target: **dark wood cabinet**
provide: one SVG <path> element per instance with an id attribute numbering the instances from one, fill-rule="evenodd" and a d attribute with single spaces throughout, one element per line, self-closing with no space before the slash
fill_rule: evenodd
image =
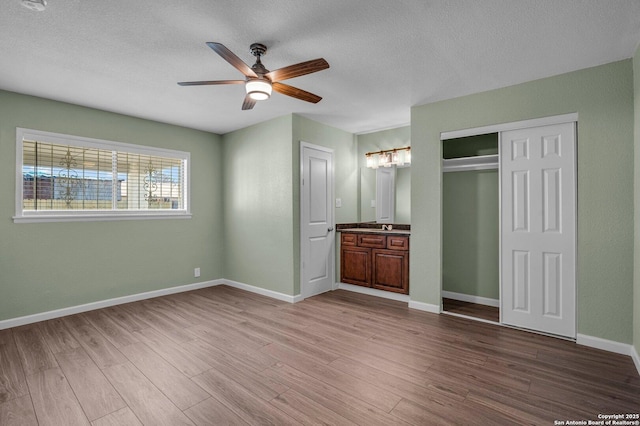
<path id="1" fill-rule="evenodd" d="M 341 233 L 341 282 L 369 287 L 387 291 L 408 294 L 409 288 L 409 237 L 402 235 L 393 235 L 357 233 Z"/>
<path id="2" fill-rule="evenodd" d="M 409 281 L 409 256 L 407 251 L 398 251 L 383 249 L 374 249 L 372 252 L 372 287 L 377 289 L 407 294 Z"/>
<path id="3" fill-rule="evenodd" d="M 341 282 L 369 287 L 371 280 L 371 273 L 372 269 L 371 264 L 371 250 L 367 248 L 354 247 L 346 246 L 342 246 L 341 251 Z"/>

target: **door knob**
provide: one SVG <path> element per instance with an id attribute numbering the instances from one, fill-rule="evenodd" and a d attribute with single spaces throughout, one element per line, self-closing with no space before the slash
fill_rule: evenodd
<path id="1" fill-rule="evenodd" d="M 329 227 L 327 231 L 330 232 L 331 232 L 335 229 L 333 227 Z"/>

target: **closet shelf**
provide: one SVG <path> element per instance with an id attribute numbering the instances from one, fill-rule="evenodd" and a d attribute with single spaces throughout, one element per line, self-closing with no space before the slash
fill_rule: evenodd
<path id="1" fill-rule="evenodd" d="M 499 164 L 499 157 L 499 154 L 489 155 L 466 157 L 449 159 L 442 159 L 442 172 L 454 172 L 480 170 L 497 169 Z"/>

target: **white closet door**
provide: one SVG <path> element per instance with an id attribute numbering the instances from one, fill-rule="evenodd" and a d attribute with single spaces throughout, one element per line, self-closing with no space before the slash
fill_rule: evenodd
<path id="1" fill-rule="evenodd" d="M 575 323 L 576 284 L 575 279 L 576 251 L 576 230 L 575 123 L 563 124 L 509 131 L 501 133 L 500 151 L 501 201 L 501 321 L 506 324 L 573 338 L 576 336 Z"/>

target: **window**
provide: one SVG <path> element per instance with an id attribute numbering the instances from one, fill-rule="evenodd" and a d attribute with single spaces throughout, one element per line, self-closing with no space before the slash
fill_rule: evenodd
<path id="1" fill-rule="evenodd" d="M 132 219 L 177 217 L 190 218 L 188 182 L 190 155 L 186 152 L 51 133 L 17 128 L 16 214 L 13 222 L 65 221 Z"/>

